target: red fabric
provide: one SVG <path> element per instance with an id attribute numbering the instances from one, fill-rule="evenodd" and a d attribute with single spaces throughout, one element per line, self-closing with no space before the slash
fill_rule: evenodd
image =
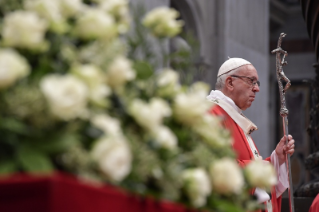
<path id="1" fill-rule="evenodd" d="M 108 185 L 99 186 L 82 182 L 78 180 L 74 177 L 66 174 L 56 173 L 56 174 L 44 176 L 32 176 L 23 174 L 7 177 L 0 177 L 0 212 L 33 212 L 37 211 L 42 212 L 69 212 L 73 211 L 80 212 L 185 212 L 190 211 L 181 205 L 175 203 L 162 201 L 160 202 L 150 198 L 143 198 L 139 196 L 130 194 L 119 189 Z"/>
<path id="2" fill-rule="evenodd" d="M 318 212 L 319 210 L 319 193 L 313 201 L 309 210 L 309 212 Z"/>
<path id="3" fill-rule="evenodd" d="M 233 140 L 233 148 L 237 154 L 237 158 L 238 164 L 242 167 L 246 166 L 254 157 L 252 152 L 249 146 L 249 144 L 243 131 L 237 124 L 227 113 L 227 112 L 217 105 L 214 105 L 209 112 L 213 115 L 218 116 L 222 118 L 222 122 L 225 128 L 229 129 L 231 133 Z M 271 192 L 271 197 L 273 209 L 273 212 L 280 212 L 281 210 L 281 198 L 283 197 L 276 198 L 276 192 L 274 187 Z M 264 160 L 270 161 L 270 157 L 269 157 Z M 252 189 L 251 194 L 255 193 Z M 257 152 L 258 150 L 256 146 Z"/>

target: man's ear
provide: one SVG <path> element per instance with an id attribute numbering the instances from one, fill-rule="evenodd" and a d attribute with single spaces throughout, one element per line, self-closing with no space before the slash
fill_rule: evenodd
<path id="1" fill-rule="evenodd" d="M 225 80 L 225 87 L 229 90 L 233 90 L 234 86 L 233 88 L 233 81 L 231 76 L 228 76 Z"/>

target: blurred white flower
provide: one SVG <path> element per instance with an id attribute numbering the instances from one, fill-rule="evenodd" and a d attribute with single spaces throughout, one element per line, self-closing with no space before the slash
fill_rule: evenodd
<path id="1" fill-rule="evenodd" d="M 121 136 L 122 134 L 122 132 L 119 120 L 111 117 L 105 114 L 95 114 L 91 119 L 92 124 L 101 130 L 107 135 L 114 136 Z"/>
<path id="2" fill-rule="evenodd" d="M 82 0 L 58 0 L 60 9 L 63 16 L 66 17 L 70 17 L 77 14 L 79 12 L 83 9 L 84 5 L 82 4 Z"/>
<path id="3" fill-rule="evenodd" d="M 272 186 L 276 185 L 277 181 L 277 178 L 275 170 L 273 166 L 268 161 L 258 160 L 254 160 L 247 165 L 244 170 L 247 177 L 248 181 L 252 187 L 256 187 L 264 189 L 270 190 Z"/>
<path id="4" fill-rule="evenodd" d="M 65 19 L 62 14 L 60 7 L 59 0 L 53 0 L 55 1 L 49 0 L 26 0 L 25 2 L 24 0 L 24 5 L 25 9 L 31 11 L 35 12 L 41 17 L 45 19 L 49 22 L 50 27 L 54 32 L 58 33 L 62 33 L 66 31 L 68 27 L 68 26 Z"/>
<path id="5" fill-rule="evenodd" d="M 117 32 L 115 23 L 113 17 L 106 13 L 100 9 L 96 8 L 87 8 L 83 10 L 83 14 L 79 15 L 76 21 L 76 24 L 74 30 L 74 34 L 79 37 L 83 39 L 104 39 L 108 40 L 112 39 L 116 36 Z"/>
<path id="6" fill-rule="evenodd" d="M 177 72 L 171 69 L 168 68 L 163 70 L 158 74 L 157 82 L 158 86 L 162 87 L 165 86 L 171 86 L 177 84 L 179 79 L 179 76 Z"/>
<path id="7" fill-rule="evenodd" d="M 164 126 L 160 126 L 153 131 L 152 134 L 157 144 L 163 148 L 170 150 L 172 150 L 176 149 L 177 145 L 177 139 L 174 133 L 168 128 Z"/>
<path id="8" fill-rule="evenodd" d="M 149 105 L 154 112 L 157 111 L 156 113 L 157 113 L 162 117 L 167 117 L 171 116 L 172 112 L 170 107 L 168 103 L 163 99 L 159 98 L 152 98 Z"/>
<path id="9" fill-rule="evenodd" d="M 213 162 L 210 167 L 210 171 L 209 169 L 212 185 L 215 191 L 221 194 L 226 194 L 224 195 L 235 193 L 235 194 L 239 194 L 242 190 L 244 183 L 244 179 L 240 168 L 234 159 L 227 158 L 223 158 L 221 159 Z"/>
<path id="10" fill-rule="evenodd" d="M 126 46 L 124 42 L 118 38 L 116 38 L 111 41 L 113 42 L 108 42 L 105 40 L 98 40 L 91 42 L 80 49 L 79 54 L 79 59 L 84 62 L 94 64 L 101 67 L 104 67 L 109 64 L 112 59 L 113 62 L 114 58 L 114 57 L 125 54 L 126 50 Z"/>
<path id="11" fill-rule="evenodd" d="M 107 106 L 107 101 L 106 97 L 112 92 L 110 92 L 110 88 L 105 84 L 99 84 L 95 86 L 90 88 L 89 93 L 89 97 L 91 102 L 103 107 Z"/>
<path id="12" fill-rule="evenodd" d="M 154 114 L 155 110 L 154 112 L 146 103 L 139 99 L 136 99 L 132 101 L 128 108 L 129 112 L 134 118 L 138 124 L 146 129 L 154 129 L 158 127 L 161 123 L 161 116 L 160 116 L 156 113 Z"/>
<path id="13" fill-rule="evenodd" d="M 191 92 L 195 93 L 199 96 L 204 97 L 202 98 L 206 98 L 206 97 L 210 90 L 210 86 L 206 83 L 202 82 L 196 82 L 194 83 L 193 83 L 190 89 L 191 89 Z"/>
<path id="14" fill-rule="evenodd" d="M 181 87 L 179 83 L 179 76 L 177 72 L 171 69 L 167 69 L 169 68 L 162 70 L 158 75 L 156 81 L 157 81 L 158 91 L 157 91 L 160 96 L 167 97 L 174 96 L 180 91 Z"/>
<path id="15" fill-rule="evenodd" d="M 124 57 L 120 56 L 116 58 L 115 58 L 108 68 L 106 74 L 108 82 L 109 85 L 113 88 L 118 88 L 125 84 L 128 81 L 135 79 L 136 74 L 134 70 L 133 70 L 131 66 L 131 62 L 127 59 Z"/>
<path id="16" fill-rule="evenodd" d="M 88 64 L 84 65 L 75 65 L 73 66 L 71 71 L 75 76 L 79 77 L 82 81 L 86 83 L 89 89 L 89 97 L 92 102 L 102 105 L 104 105 L 106 100 L 105 98 L 111 93 L 111 91 L 105 81 L 105 78 L 102 71 L 96 66 L 91 64 Z"/>
<path id="17" fill-rule="evenodd" d="M 206 200 L 207 196 L 211 193 L 212 190 L 210 180 L 207 173 L 204 169 L 200 168 L 195 168 L 193 169 L 188 169 L 184 171 L 183 170 L 182 176 L 188 198 L 190 199 L 193 206 L 198 207 L 204 206 L 206 204 Z"/>
<path id="18" fill-rule="evenodd" d="M 193 125 L 193 127 L 194 131 L 198 133 L 204 140 L 214 148 L 217 147 L 230 146 L 232 143 L 232 139 L 228 132 L 221 125 L 220 120 L 216 117 L 208 113 L 207 113 L 203 115 L 201 120 L 195 125 Z"/>
<path id="19" fill-rule="evenodd" d="M 143 20 L 143 22 L 144 26 L 150 29 L 152 33 L 153 34 L 158 37 L 172 37 L 176 35 L 181 32 L 183 24 L 182 20 L 181 22 L 175 19 L 179 16 L 179 13 L 175 10 L 171 8 L 165 7 L 159 7 L 154 9 L 147 14 Z"/>
<path id="20" fill-rule="evenodd" d="M 139 125 L 148 130 L 152 132 L 153 132 L 161 126 L 163 118 L 165 117 L 169 117 L 171 115 L 171 111 L 169 106 L 164 100 L 156 98 L 152 98 L 149 104 L 146 103 L 139 99 L 136 99 L 132 101 L 128 108 L 129 112 L 134 118 Z"/>
<path id="21" fill-rule="evenodd" d="M 48 44 L 44 40 L 44 36 L 47 29 L 47 25 L 46 21 L 39 18 L 36 14 L 32 12 L 22 11 L 17 11 L 10 13 L 4 17 L 2 33 L 2 37 L 4 45 L 8 46 L 24 48 L 35 50 L 45 50 Z"/>
<path id="22" fill-rule="evenodd" d="M 0 52 L 0 89 L 8 87 L 17 81 L 17 80 L 26 76 L 29 74 L 30 70 L 29 63 L 28 65 L 27 60 L 20 55 L 15 51 L 11 49 L 1 49 Z"/>
<path id="23" fill-rule="evenodd" d="M 104 81 L 103 78 L 102 71 L 96 66 L 92 64 L 84 64 L 86 65 L 76 64 L 78 65 L 74 65 L 71 69 L 71 72 L 76 76 L 77 76 L 86 83 L 89 87 L 93 87 L 97 84 L 101 83 Z"/>
<path id="24" fill-rule="evenodd" d="M 131 169 L 132 161 L 132 157 L 131 152 L 128 146 L 124 137 L 120 136 L 115 137 L 111 136 L 107 136 L 109 137 L 104 137 L 97 141 L 97 142 L 93 148 L 92 153 L 92 157 L 97 163 L 102 172 L 110 179 L 117 182 L 121 181 L 130 173 Z"/>
<path id="25" fill-rule="evenodd" d="M 196 93 L 190 93 L 183 93 L 177 94 L 175 98 L 174 97 L 173 109 L 173 113 L 175 118 L 180 122 L 187 125 L 192 126 L 193 126 L 203 119 L 202 118 L 207 112 L 211 105 L 206 100 L 206 99 Z"/>
<path id="26" fill-rule="evenodd" d="M 162 169 L 160 167 L 156 167 L 152 169 L 152 176 L 156 178 L 157 179 L 161 179 L 162 178 L 164 174 Z"/>
<path id="27" fill-rule="evenodd" d="M 117 28 L 119 33 L 123 33 L 127 32 L 129 27 L 130 21 L 129 11 L 128 4 L 128 0 L 103 0 L 105 1 L 101 1 L 101 9 L 105 11 L 113 16 L 117 25 Z"/>
<path id="28" fill-rule="evenodd" d="M 86 85 L 82 81 L 75 77 L 71 75 L 64 75 L 66 76 L 58 75 L 47 75 L 42 79 L 40 84 L 41 90 L 45 96 L 48 101 L 51 110 L 54 115 L 63 120 L 68 120 L 73 119 L 79 117 L 83 118 L 87 116 L 86 108 L 88 95 L 88 89 Z"/>

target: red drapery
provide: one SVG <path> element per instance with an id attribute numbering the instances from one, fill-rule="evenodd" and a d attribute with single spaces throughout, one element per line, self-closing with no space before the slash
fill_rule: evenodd
<path id="1" fill-rule="evenodd" d="M 109 185 L 99 186 L 82 182 L 78 180 L 74 177 L 69 175 L 58 173 L 46 176 L 34 176 L 22 174 L 0 178 L 0 212 L 7 212 L 70 212 L 74 211 L 79 212 L 190 212 L 195 210 L 190 210 L 183 206 L 172 202 L 159 201 L 149 198 L 145 198 L 130 194 L 124 191 Z"/>

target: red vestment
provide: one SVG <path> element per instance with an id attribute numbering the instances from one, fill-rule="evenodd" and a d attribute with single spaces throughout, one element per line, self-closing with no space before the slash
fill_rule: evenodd
<path id="1" fill-rule="evenodd" d="M 309 210 L 309 212 L 318 212 L 319 210 L 319 193 L 313 201 Z"/>
<path id="2" fill-rule="evenodd" d="M 243 131 L 238 125 L 227 113 L 227 112 L 218 105 L 214 105 L 209 112 L 214 115 L 221 117 L 224 127 L 230 130 L 233 140 L 233 148 L 237 154 L 237 160 L 240 166 L 243 167 L 249 163 L 250 161 L 254 159 L 254 157 L 253 153 L 250 148 L 249 144 Z M 281 196 L 277 198 L 276 197 L 276 190 L 274 186 L 272 189 L 271 196 L 271 200 L 272 204 L 273 212 L 280 212 L 281 210 Z M 270 157 L 264 159 L 270 162 Z M 253 189 L 252 194 L 255 193 Z"/>

